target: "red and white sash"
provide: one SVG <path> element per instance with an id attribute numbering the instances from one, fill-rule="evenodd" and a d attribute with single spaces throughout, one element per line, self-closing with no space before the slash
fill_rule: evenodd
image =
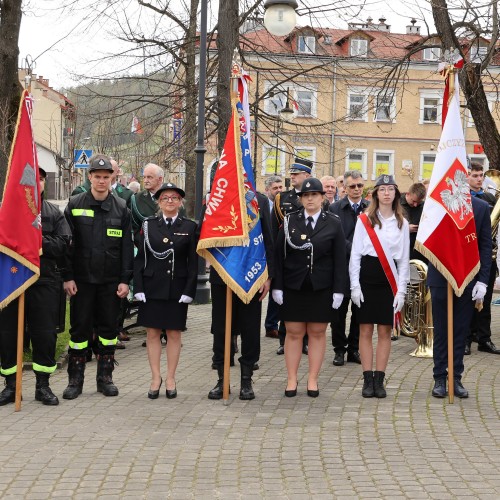
<path id="1" fill-rule="evenodd" d="M 396 296 L 398 288 L 398 272 L 393 258 L 383 239 L 381 241 L 371 224 L 366 213 L 362 213 L 359 217 L 365 228 L 377 254 L 377 256 L 381 264 L 392 290 L 394 298 Z M 399 330 L 401 322 L 401 313 L 399 312 L 394 315 L 394 326 Z"/>

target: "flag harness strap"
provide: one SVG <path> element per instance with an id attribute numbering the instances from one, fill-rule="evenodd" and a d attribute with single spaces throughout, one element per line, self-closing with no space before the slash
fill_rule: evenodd
<path id="1" fill-rule="evenodd" d="M 167 258 L 172 254 L 172 279 L 174 274 L 175 260 L 175 255 L 174 248 L 171 248 L 163 252 L 158 252 L 153 249 L 151 245 L 149 240 L 148 227 L 148 222 L 146 219 L 143 224 L 144 240 L 145 268 L 147 265 L 147 257 L 146 246 L 153 256 L 159 260 L 163 260 Z"/>

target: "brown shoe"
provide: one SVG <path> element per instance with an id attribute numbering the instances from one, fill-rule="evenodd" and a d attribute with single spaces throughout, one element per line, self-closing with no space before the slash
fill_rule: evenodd
<path id="1" fill-rule="evenodd" d="M 124 331 L 120 331 L 118 335 L 118 340 L 121 341 L 130 341 L 130 336 Z"/>
<path id="2" fill-rule="evenodd" d="M 274 339 L 278 338 L 279 334 L 277 329 L 267 329 L 266 332 L 265 336 L 269 338 L 274 338 Z"/>

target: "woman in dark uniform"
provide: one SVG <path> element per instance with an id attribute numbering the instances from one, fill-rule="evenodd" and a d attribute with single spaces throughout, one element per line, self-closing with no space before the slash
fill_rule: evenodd
<path id="1" fill-rule="evenodd" d="M 158 398 L 162 380 L 160 366 L 162 345 L 160 339 L 161 331 L 165 329 L 168 341 L 166 347 L 167 359 L 166 395 L 169 399 L 177 397 L 175 374 L 181 350 L 181 331 L 185 330 L 188 304 L 192 302 L 196 290 L 197 268 L 197 257 L 196 248 L 197 242 L 195 222 L 178 215 L 185 192 L 171 183 L 165 183 L 155 194 L 160 210 L 156 217 L 149 217 L 143 222 L 134 269 L 134 288 L 136 300 L 140 301 L 137 324 L 147 327 L 147 351 L 152 374 L 152 380 L 148 396 L 151 400 Z"/>
<path id="2" fill-rule="evenodd" d="M 282 306 L 280 311 L 281 319 L 286 323 L 285 358 L 288 375 L 285 397 L 294 397 L 297 392 L 298 370 L 302 352 L 302 340 L 305 334 L 309 334 L 309 347 L 308 354 L 309 368 L 307 386 L 307 394 L 311 397 L 319 396 L 318 379 L 326 348 L 326 328 L 332 317 L 332 308 L 337 309 L 342 302 L 345 283 L 345 237 L 338 217 L 322 210 L 323 196 L 324 192 L 321 182 L 314 178 L 308 178 L 303 182 L 300 194 L 303 208 L 286 216 L 278 234 L 276 245 L 276 275 L 273 285 L 273 299 Z"/>
<path id="3" fill-rule="evenodd" d="M 382 398 L 387 397 L 384 385 L 385 372 L 388 362 L 391 346 L 391 332 L 396 315 L 403 307 L 409 274 L 409 260 L 410 246 L 408 222 L 404 219 L 400 199 L 400 193 L 392 175 L 382 175 L 377 180 L 370 203 L 365 214 L 360 215 L 356 224 L 351 250 L 349 269 L 352 302 L 359 308 L 358 317 L 360 328 L 359 350 L 362 364 L 364 380 L 362 396 Z M 375 324 L 377 324 L 378 341 L 376 351 L 376 369 L 373 373 L 373 353 L 372 338 Z"/>

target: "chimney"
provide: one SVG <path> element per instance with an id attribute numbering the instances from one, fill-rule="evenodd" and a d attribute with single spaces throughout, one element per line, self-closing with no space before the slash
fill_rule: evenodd
<path id="1" fill-rule="evenodd" d="M 412 34 L 419 35 L 420 33 L 420 26 L 416 26 L 416 19 L 412 18 L 410 22 L 412 24 L 406 26 L 406 34 Z"/>

